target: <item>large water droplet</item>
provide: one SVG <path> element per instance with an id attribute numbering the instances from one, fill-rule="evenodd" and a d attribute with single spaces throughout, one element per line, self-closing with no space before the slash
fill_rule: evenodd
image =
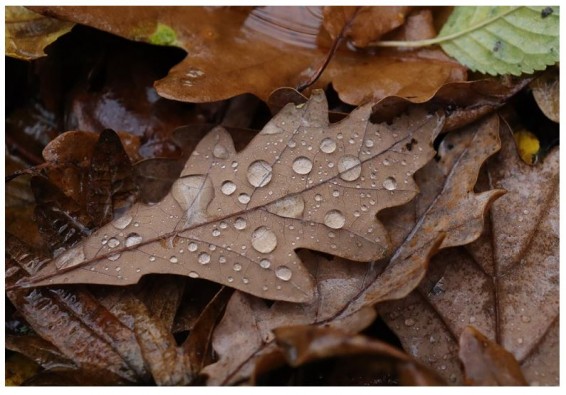
<path id="1" fill-rule="evenodd" d="M 303 175 L 305 175 L 311 172 L 313 166 L 312 161 L 308 158 L 302 156 L 295 159 L 292 165 L 293 170 L 298 174 Z"/>
<path id="2" fill-rule="evenodd" d="M 131 222 L 133 218 L 132 217 L 132 216 L 126 214 L 119 218 L 118 218 L 112 222 L 112 225 L 116 228 L 121 230 L 126 228 Z"/>
<path id="3" fill-rule="evenodd" d="M 246 220 L 244 218 L 240 217 L 238 217 L 234 222 L 234 227 L 239 230 L 242 230 L 246 228 L 247 224 Z"/>
<path id="4" fill-rule="evenodd" d="M 238 196 L 238 200 L 240 203 L 245 204 L 249 203 L 250 199 L 250 196 L 248 194 L 244 193 L 243 193 Z"/>
<path id="5" fill-rule="evenodd" d="M 261 253 L 269 253 L 273 251 L 277 245 L 277 238 L 274 232 L 266 227 L 262 226 L 254 230 L 253 234 L 252 232 L 251 242 L 254 249 Z"/>
<path id="6" fill-rule="evenodd" d="M 211 258 L 209 254 L 204 252 L 202 253 L 200 253 L 198 257 L 198 261 L 199 263 L 204 265 L 209 263 Z"/>
<path id="7" fill-rule="evenodd" d="M 266 259 L 262 259 L 259 264 L 261 265 L 259 266 L 265 269 L 268 269 L 271 265 L 271 261 Z"/>
<path id="8" fill-rule="evenodd" d="M 325 216 L 324 221 L 325 225 L 333 229 L 339 229 L 343 227 L 345 223 L 345 218 L 341 211 L 337 210 L 330 210 Z"/>
<path id="9" fill-rule="evenodd" d="M 340 173 L 340 178 L 346 181 L 353 181 L 359 178 L 361 171 L 361 163 L 358 157 L 351 156 L 347 155 L 340 158 L 338 165 L 338 169 Z"/>
<path id="10" fill-rule="evenodd" d="M 236 185 L 231 181 L 224 181 L 221 186 L 221 191 L 226 195 L 230 195 L 235 192 L 236 188 Z"/>
<path id="11" fill-rule="evenodd" d="M 196 243 L 192 242 L 190 243 L 189 243 L 188 247 L 187 247 L 190 252 L 194 252 L 198 249 L 198 245 Z"/>
<path id="12" fill-rule="evenodd" d="M 249 182 L 252 186 L 257 187 L 262 187 L 266 185 L 271 181 L 272 177 L 272 168 L 270 164 L 265 161 L 261 160 L 257 160 L 250 165 L 248 169 L 247 176 Z"/>
<path id="13" fill-rule="evenodd" d="M 219 159 L 227 159 L 229 155 L 229 153 L 226 147 L 220 144 L 216 144 L 214 148 L 213 149 L 213 156 Z"/>
<path id="14" fill-rule="evenodd" d="M 383 187 L 386 189 L 391 191 L 396 189 L 397 188 L 397 184 L 396 179 L 392 177 L 387 177 L 383 182 Z"/>
<path id="15" fill-rule="evenodd" d="M 323 152 L 328 154 L 333 153 L 336 149 L 336 143 L 333 139 L 329 138 L 326 138 L 321 141 L 320 146 L 320 150 Z"/>
<path id="16" fill-rule="evenodd" d="M 117 238 L 113 237 L 108 240 L 107 244 L 109 248 L 115 248 L 119 246 L 120 245 L 120 241 Z"/>
<path id="17" fill-rule="evenodd" d="M 284 266 L 280 266 L 275 270 L 276 277 L 284 281 L 288 281 L 290 280 L 292 276 L 292 272 L 288 267 Z"/>
<path id="18" fill-rule="evenodd" d="M 305 207 L 304 199 L 303 199 L 302 195 L 291 195 L 277 201 L 269 205 L 267 208 L 268 211 L 279 216 L 289 218 L 301 218 Z"/>
<path id="19" fill-rule="evenodd" d="M 141 243 L 143 239 L 142 236 L 137 233 L 130 233 L 126 238 L 125 242 L 125 246 L 128 247 L 130 247 Z"/>

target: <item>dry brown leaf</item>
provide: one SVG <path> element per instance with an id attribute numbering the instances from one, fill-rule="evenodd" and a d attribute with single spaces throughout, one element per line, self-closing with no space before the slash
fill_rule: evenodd
<path id="1" fill-rule="evenodd" d="M 373 320 L 373 310 L 369 307 L 380 301 L 403 297 L 411 292 L 419 283 L 425 274 L 429 258 L 438 248 L 469 243 L 480 235 L 483 225 L 483 213 L 493 200 L 502 194 L 499 190 L 476 194 L 473 190 L 480 167 L 487 158 L 499 149 L 499 141 L 497 135 L 498 119 L 493 117 L 469 129 L 467 135 L 472 139 L 462 146 L 459 158 L 446 165 L 445 171 L 439 171 L 435 162 L 431 162 L 416 175 L 427 180 L 422 184 L 421 195 L 404 213 L 400 210 L 386 218 L 392 233 L 394 245 L 400 246 L 390 259 L 365 265 L 354 265 L 344 260 L 307 256 L 303 259 L 310 272 L 315 273 L 317 288 L 316 297 L 313 303 L 298 305 L 278 301 L 268 308 L 262 300 L 237 292 L 230 301 L 223 319 L 217 328 L 213 340 L 213 346 L 219 357 L 218 362 L 205 368 L 202 373 L 209 376 L 208 383 L 213 385 L 237 383 L 251 376 L 258 359 L 275 351 L 272 329 L 287 325 L 330 325 L 343 328 L 351 333 L 357 333 Z M 435 187 L 426 188 L 429 184 Z"/>
<path id="2" fill-rule="evenodd" d="M 516 360 L 513 355 L 497 344 L 491 341 L 472 326 L 468 326 L 463 331 L 459 341 L 459 357 L 463 364 L 465 375 L 465 383 L 468 385 L 486 385 L 490 386 L 499 385 L 508 385 L 512 386 L 523 385 L 527 385 L 519 364 Z"/>
<path id="3" fill-rule="evenodd" d="M 5 54 L 19 59 L 30 60 L 45 56 L 44 49 L 46 47 L 62 35 L 70 31 L 74 24 L 56 19 L 43 16 L 27 9 L 21 6 L 5 6 Z"/>
<path id="4" fill-rule="evenodd" d="M 163 97 L 190 102 L 206 102 L 226 99 L 244 93 L 251 93 L 266 101 L 273 90 L 285 86 L 296 87 L 309 80 L 327 56 L 328 48 L 318 42 L 322 10 L 318 7 L 257 7 L 250 12 L 248 8 L 232 7 L 114 7 L 110 10 L 106 7 L 34 7 L 38 12 L 81 23 L 132 39 L 179 46 L 188 52 L 188 56 L 179 64 L 172 68 L 168 76 L 155 84 L 157 90 Z M 444 55 L 442 51 L 436 49 L 422 52 L 380 51 L 378 56 L 350 51 L 338 51 L 314 87 L 323 87 L 331 82 L 344 102 L 358 104 L 392 95 L 420 98 L 428 97 L 445 83 L 466 80 L 466 69 Z"/>
<path id="5" fill-rule="evenodd" d="M 383 258 L 390 250 L 387 233 L 374 215 L 382 209 L 406 203 L 418 193 L 411 175 L 434 156 L 432 141 L 442 127 L 443 116 L 419 111 L 398 118 L 391 124 L 373 124 L 368 121 L 371 105 L 361 106 L 341 122 L 329 125 L 326 99 L 322 91 L 316 91 L 306 105 L 297 106 L 290 104 L 274 117 L 242 152 L 236 153 L 228 133 L 219 127 L 207 135 L 193 153 L 171 191 L 158 205 L 150 206 L 138 204 L 121 217 L 93 233 L 88 239 L 62 254 L 30 281 L 22 281 L 23 286 L 63 283 L 79 283 L 123 285 L 135 283 L 145 273 L 170 273 L 205 278 L 264 298 L 300 302 L 311 300 L 314 293 L 312 278 L 293 250 L 303 248 L 326 252 L 356 261 L 369 261 Z M 354 200 L 360 205 L 350 206 Z"/>
<path id="6" fill-rule="evenodd" d="M 503 129 L 503 151 L 486 166 L 490 186 L 507 189 L 507 194 L 493 205 L 490 214 L 490 226 L 482 237 L 467 248 L 448 251 L 432 260 L 430 273 L 420 287 L 405 300 L 387 303 L 380 308 L 385 320 L 400 338 L 405 348 L 421 361 L 441 373 L 451 384 L 462 384 L 462 374 L 457 357 L 457 340 L 467 324 L 472 324 L 488 337 L 510 351 L 521 364 L 525 377 L 530 384 L 556 385 L 558 381 L 558 352 L 555 347 L 558 338 L 558 148 L 551 152 L 542 163 L 534 167 L 524 164 L 517 155 L 510 131 Z M 457 150 L 462 136 L 452 135 L 442 143 L 441 151 Z"/>
<path id="7" fill-rule="evenodd" d="M 558 68 L 551 68 L 545 71 L 541 76 L 532 81 L 531 86 L 533 93 L 533 95 L 539 107 L 548 118 L 553 121 L 558 123 L 560 115 L 559 112 L 560 97 L 559 92 L 559 72 Z"/>
<path id="8" fill-rule="evenodd" d="M 379 40 L 382 35 L 402 25 L 405 21 L 405 17 L 410 11 L 412 7 L 402 6 L 375 6 L 371 7 L 343 6 L 328 6 L 323 8 L 323 25 L 330 35 L 332 39 L 336 39 L 347 24 L 343 36 L 349 38 L 356 47 L 366 47 L 370 42 Z"/>

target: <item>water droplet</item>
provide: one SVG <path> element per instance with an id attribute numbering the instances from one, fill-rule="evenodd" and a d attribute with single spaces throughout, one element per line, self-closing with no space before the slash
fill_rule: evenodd
<path id="1" fill-rule="evenodd" d="M 140 267 L 139 269 L 138 267 L 136 270 L 136 273 L 140 273 L 141 271 Z"/>
<path id="2" fill-rule="evenodd" d="M 237 272 L 241 271 L 242 269 L 242 265 L 239 263 L 235 263 L 233 266 L 233 270 Z"/>
<path id="3" fill-rule="evenodd" d="M 219 225 L 220 229 L 226 229 L 228 226 L 226 222 L 222 221 Z"/>
<path id="4" fill-rule="evenodd" d="M 333 229 L 339 229 L 343 227 L 345 223 L 345 218 L 343 214 L 338 210 L 330 210 L 325 216 L 324 221 L 325 225 Z"/>
<path id="5" fill-rule="evenodd" d="M 473 316 L 469 318 L 469 323 L 474 323 L 476 320 L 477 319 Z"/>
<path id="6" fill-rule="evenodd" d="M 365 140 L 365 146 L 368 148 L 370 148 L 374 146 L 374 144 L 373 140 L 367 139 L 369 140 Z"/>
<path id="7" fill-rule="evenodd" d="M 315 200 L 315 201 L 319 202 L 322 201 L 322 195 L 318 194 L 316 194 L 314 198 Z"/>
<path id="8" fill-rule="evenodd" d="M 361 171 L 361 161 L 356 157 L 347 155 L 340 158 L 338 165 L 338 169 L 340 173 L 340 178 L 346 181 L 353 181 L 359 178 Z"/>
<path id="9" fill-rule="evenodd" d="M 262 226 L 254 230 L 251 237 L 251 242 L 254 249 L 261 253 L 270 253 L 276 248 L 277 244 L 277 238 L 274 232 L 266 227 Z"/>
<path id="10" fill-rule="evenodd" d="M 132 216 L 126 214 L 119 218 L 118 218 L 112 222 L 112 224 L 115 228 L 120 229 L 124 229 L 130 224 L 132 220 Z"/>
<path id="11" fill-rule="evenodd" d="M 188 275 L 191 278 L 198 278 L 200 277 L 198 273 L 193 271 L 190 271 Z"/>
<path id="12" fill-rule="evenodd" d="M 521 315 L 521 321 L 525 323 L 529 323 L 531 320 L 532 319 L 528 316 L 523 315 L 522 317 Z"/>
<path id="13" fill-rule="evenodd" d="M 117 272 L 120 272 L 121 270 L 121 266 L 120 268 L 119 266 L 115 268 L 116 273 Z"/>
<path id="14" fill-rule="evenodd" d="M 292 165 L 293 170 L 298 174 L 303 175 L 305 175 L 311 172 L 313 166 L 312 162 L 309 158 L 302 156 L 295 159 Z"/>
<path id="15" fill-rule="evenodd" d="M 518 338 L 517 341 L 518 344 L 522 344 L 523 343 L 523 339 L 522 338 Z"/>
<path id="16" fill-rule="evenodd" d="M 284 266 L 279 266 L 275 271 L 275 273 L 276 277 L 284 281 L 288 281 L 290 280 L 292 276 L 292 272 L 288 267 Z"/>
<path id="17" fill-rule="evenodd" d="M 266 259 L 262 259 L 259 264 L 261 265 L 259 266 L 265 269 L 268 269 L 270 267 L 271 263 L 272 262 Z"/>
<path id="18" fill-rule="evenodd" d="M 224 264 L 222 263 L 226 263 L 226 258 L 224 256 L 220 256 L 218 260 L 219 260 L 219 263 Z"/>
<path id="19" fill-rule="evenodd" d="M 232 168 L 234 168 L 238 167 L 238 163 L 237 161 L 233 161 L 231 165 Z"/>
<path id="20" fill-rule="evenodd" d="M 115 248 L 119 246 L 120 245 L 120 241 L 117 238 L 113 237 L 108 240 L 107 244 L 109 248 Z"/>
<path id="21" fill-rule="evenodd" d="M 386 158 L 385 158 L 382 163 L 383 163 L 384 166 L 388 166 L 390 165 L 390 161 Z"/>
<path id="22" fill-rule="evenodd" d="M 178 258 L 175 256 L 171 256 L 169 260 L 172 263 L 178 263 Z"/>
<path id="23" fill-rule="evenodd" d="M 413 326 L 415 323 L 415 321 L 413 319 L 409 318 L 404 321 L 404 324 L 409 327 Z"/>
<path id="24" fill-rule="evenodd" d="M 128 247 L 130 247 L 141 243 L 143 239 L 142 236 L 136 233 L 130 233 L 126 238 L 125 242 L 125 246 Z"/>
<path id="25" fill-rule="evenodd" d="M 287 144 L 288 147 L 291 148 L 295 148 L 296 146 L 296 142 L 293 140 L 289 140 Z"/>
<path id="26" fill-rule="evenodd" d="M 215 238 L 216 237 L 220 236 L 221 233 L 220 230 L 219 230 L 215 228 L 214 230 L 213 228 L 212 234 Z"/>
<path id="27" fill-rule="evenodd" d="M 234 222 L 234 227 L 238 230 L 242 230 L 246 228 L 247 224 L 246 220 L 244 218 L 240 217 L 238 217 Z"/>
<path id="28" fill-rule="evenodd" d="M 119 259 L 121 255 L 122 254 L 117 253 L 117 254 L 110 255 L 107 259 L 111 261 L 115 261 Z"/>
<path id="29" fill-rule="evenodd" d="M 151 262 L 155 262 L 156 258 L 156 257 L 152 255 L 152 256 L 149 257 L 149 261 Z"/>
<path id="30" fill-rule="evenodd" d="M 243 193 L 238 196 L 238 200 L 240 203 L 245 204 L 249 203 L 250 199 L 250 196 L 248 194 L 244 193 Z"/>
<path id="31" fill-rule="evenodd" d="M 397 183 L 394 177 L 387 177 L 383 182 L 383 187 L 386 189 L 391 191 L 396 189 L 397 187 Z"/>
<path id="32" fill-rule="evenodd" d="M 257 187 L 262 187 L 266 185 L 271 181 L 272 177 L 272 168 L 270 164 L 265 161 L 261 160 L 257 160 L 250 165 L 248 169 L 247 176 L 249 182 L 252 186 Z M 240 202 L 246 203 L 248 202 L 242 202 L 239 197 Z"/>
<path id="33" fill-rule="evenodd" d="M 242 279 L 242 280 L 244 284 L 248 284 L 249 283 L 249 279 L 245 277 Z"/>
<path id="34" fill-rule="evenodd" d="M 224 181 L 221 186 L 221 192 L 228 196 L 235 192 L 236 188 L 236 185 L 231 181 Z"/>
<path id="35" fill-rule="evenodd" d="M 329 138 L 326 138 L 321 141 L 320 146 L 320 150 L 323 152 L 328 154 L 333 153 L 336 149 L 336 143 L 333 139 Z"/>
<path id="36" fill-rule="evenodd" d="M 338 197 L 340 196 L 340 192 L 338 190 L 334 190 L 332 193 L 333 197 Z"/>
<path id="37" fill-rule="evenodd" d="M 226 147 L 220 144 L 216 144 L 214 148 L 213 149 L 213 156 L 219 159 L 227 159 L 229 155 L 229 153 Z"/>
<path id="38" fill-rule="evenodd" d="M 234 281 L 234 278 L 230 276 L 228 278 L 227 276 L 227 280 L 230 284 L 231 283 Z"/>
<path id="39" fill-rule="evenodd" d="M 269 205 L 267 208 L 268 211 L 279 216 L 289 218 L 301 218 L 305 207 L 304 199 L 303 199 L 302 195 L 291 195 L 277 201 Z"/>
<path id="40" fill-rule="evenodd" d="M 209 254 L 204 252 L 201 252 L 198 257 L 198 261 L 199 263 L 204 265 L 209 263 L 211 258 Z"/>
<path id="41" fill-rule="evenodd" d="M 190 243 L 189 243 L 188 247 L 187 247 L 190 252 L 194 252 L 198 249 L 198 245 L 196 243 L 192 242 Z"/>

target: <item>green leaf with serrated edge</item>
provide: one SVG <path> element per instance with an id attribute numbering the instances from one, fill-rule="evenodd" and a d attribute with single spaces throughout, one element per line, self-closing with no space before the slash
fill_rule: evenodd
<path id="1" fill-rule="evenodd" d="M 517 7 L 481 7 L 461 6 L 456 7 L 437 37 L 443 50 L 447 53 L 472 70 L 493 75 L 504 74 L 518 75 L 544 69 L 549 65 L 555 64 L 559 59 L 559 7 L 529 7 L 525 6 Z"/>

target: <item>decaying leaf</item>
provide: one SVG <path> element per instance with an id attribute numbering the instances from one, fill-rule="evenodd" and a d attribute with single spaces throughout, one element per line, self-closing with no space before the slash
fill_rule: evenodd
<path id="1" fill-rule="evenodd" d="M 160 38 L 158 44 L 178 45 L 189 53 L 181 63 L 172 68 L 168 76 L 155 84 L 158 93 L 165 98 L 190 102 L 207 102 L 225 99 L 244 93 L 251 93 L 265 100 L 273 90 L 283 86 L 296 87 L 309 80 L 328 55 L 329 43 L 319 43 L 318 39 L 322 21 L 322 9 L 315 7 L 258 7 L 251 10 L 240 7 L 114 7 L 110 10 L 106 7 L 31 7 L 38 12 L 101 29 L 123 37 L 154 43 L 154 37 L 167 37 L 165 41 Z M 377 56 L 359 52 L 338 51 L 314 87 L 323 87 L 331 82 L 343 101 L 355 105 L 393 95 L 412 97 L 428 97 L 444 83 L 466 80 L 466 70 L 458 63 L 453 61 L 438 49 L 422 52 L 384 51 Z"/>
<path id="2" fill-rule="evenodd" d="M 242 152 L 236 153 L 228 133 L 218 127 L 207 135 L 192 154 L 170 192 L 156 207 L 138 204 L 121 217 L 101 228 L 84 241 L 56 258 L 32 279 L 21 281 L 20 286 L 79 283 L 125 285 L 137 282 L 144 273 L 169 273 L 205 278 L 264 298 L 300 302 L 311 300 L 314 294 L 312 278 L 295 253 L 295 249 L 306 248 L 364 262 L 382 258 L 390 252 L 387 233 L 375 216 L 380 210 L 408 202 L 418 193 L 411 175 L 433 157 L 432 141 L 443 126 L 443 116 L 418 111 L 399 117 L 390 125 L 369 123 L 370 105 L 359 107 L 340 123 L 328 125 L 326 97 L 318 90 L 304 106 L 290 104 L 274 117 Z"/>
<path id="3" fill-rule="evenodd" d="M 465 381 L 467 385 L 508 385 L 512 386 L 523 385 L 527 385 L 519 364 L 513 356 L 513 355 L 500 346 L 486 338 L 484 335 L 472 326 L 468 326 L 463 330 L 459 343 L 459 357 L 463 364 L 465 375 Z"/>
<path id="4" fill-rule="evenodd" d="M 388 302 L 379 308 L 385 320 L 400 338 L 405 349 L 421 361 L 442 374 L 451 384 L 463 383 L 461 368 L 457 358 L 459 337 L 466 326 L 471 323 L 488 338 L 511 352 L 521 365 L 525 377 L 530 384 L 556 385 L 558 381 L 558 351 L 556 347 L 558 340 L 558 223 L 558 149 L 553 150 L 542 163 L 532 167 L 524 164 L 516 153 L 510 131 L 502 129 L 503 148 L 499 155 L 487 164 L 484 184 L 488 182 L 487 188 L 504 188 L 508 193 L 493 205 L 490 212 L 490 225 L 480 239 L 468 247 L 447 251 L 432 260 L 430 272 L 416 291 L 402 301 Z M 441 156 L 450 158 L 449 152 L 458 151 L 461 144 L 459 135 L 450 135 L 440 148 Z"/>
<path id="5" fill-rule="evenodd" d="M 63 21 L 53 18 L 46 17 L 20 6 L 5 6 L 5 54 L 19 59 L 30 60 L 45 56 L 44 48 L 50 44 L 62 35 L 70 31 L 74 24 L 70 22 Z"/>
<path id="6" fill-rule="evenodd" d="M 343 329 L 354 334 L 366 327 L 374 318 L 373 305 L 384 300 L 401 298 L 408 294 L 419 284 L 426 272 L 430 256 L 439 248 L 468 243 L 480 236 L 483 225 L 483 214 L 490 203 L 503 192 L 496 190 L 477 194 L 473 193 L 480 167 L 487 158 L 499 149 L 499 141 L 496 133 L 498 124 L 495 116 L 467 130 L 468 142 L 464 144 L 459 156 L 449 163 L 443 171 L 439 171 L 436 162 L 431 162 L 416 175 L 421 181 L 421 194 L 417 200 L 390 214 L 384 219 L 392 232 L 393 245 L 398 246 L 392 257 L 366 265 L 354 265 L 350 262 L 338 259 L 330 260 L 314 256 L 302 258 L 311 273 L 315 273 L 317 287 L 315 300 L 311 303 L 299 305 L 276 301 L 270 308 L 260 299 L 236 292 L 229 303 L 224 318 L 216 329 L 213 339 L 213 346 L 219 357 L 218 362 L 207 367 L 201 372 L 209 376 L 208 383 L 213 385 L 238 383 L 250 376 L 258 359 L 275 351 L 272 329 L 288 325 L 329 325 Z M 234 347 L 240 351 L 236 354 L 230 351 Z"/>
<path id="7" fill-rule="evenodd" d="M 353 336 L 345 332 L 331 328 L 324 328 L 309 326 L 292 326 L 279 328 L 274 331 L 277 343 L 282 349 L 286 362 L 296 370 L 295 377 L 291 377 L 292 382 L 266 383 L 264 384 L 319 385 L 442 385 L 443 381 L 434 373 L 418 363 L 401 351 L 385 343 L 359 335 Z M 260 377 L 266 375 L 265 369 L 257 380 L 263 385 L 266 379 Z M 306 378 L 305 382 L 301 382 L 302 377 Z"/>

